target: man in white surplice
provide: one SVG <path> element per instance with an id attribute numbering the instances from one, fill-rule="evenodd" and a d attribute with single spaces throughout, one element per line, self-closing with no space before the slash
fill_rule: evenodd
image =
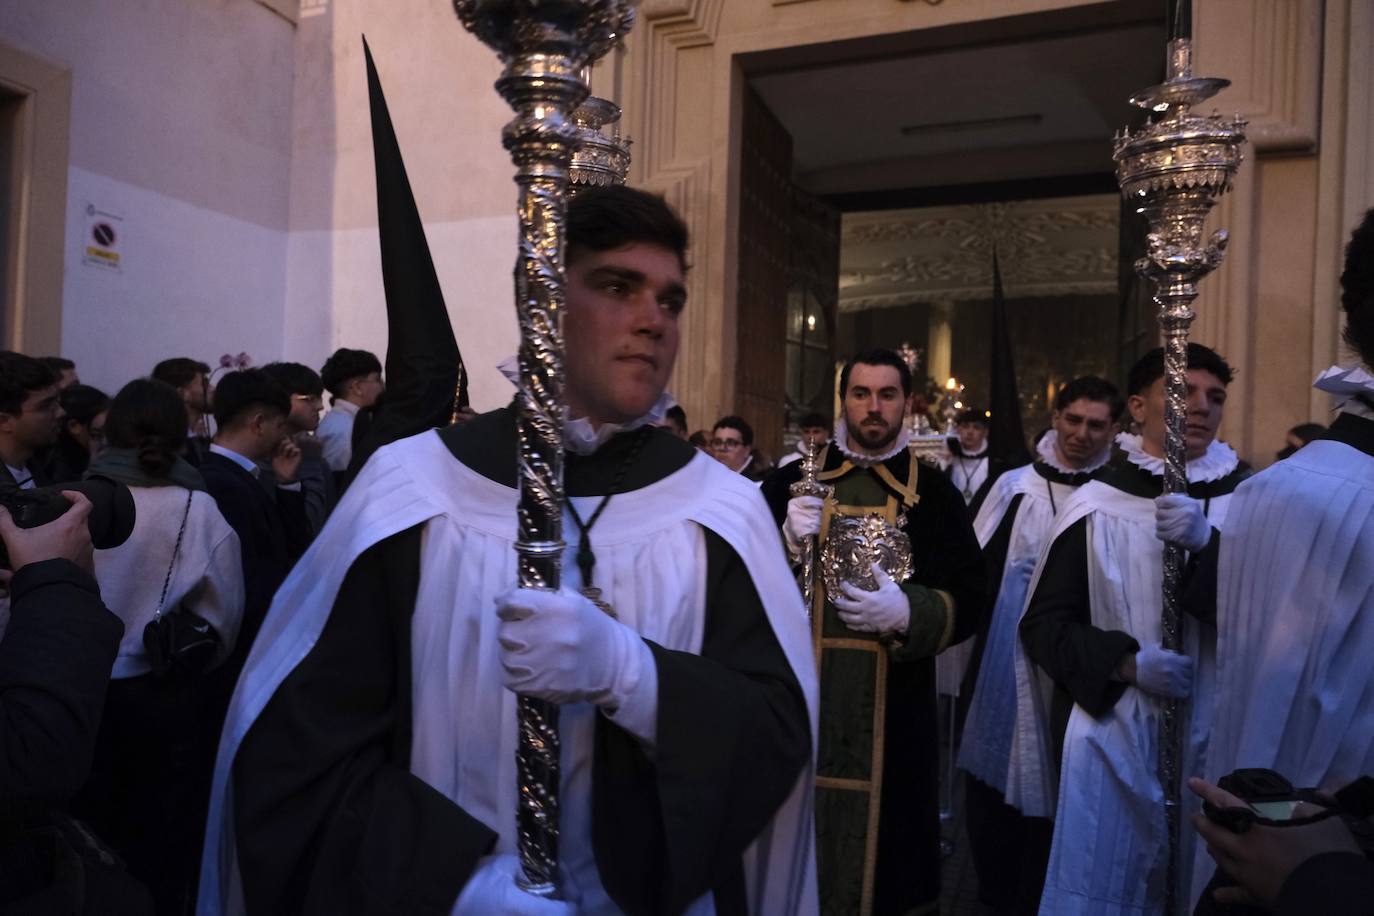
<path id="1" fill-rule="evenodd" d="M 235 692 L 217 760 L 198 912 L 271 912 L 349 914 L 803 914 L 816 912 L 811 790 L 818 690 L 806 615 L 769 512 L 755 486 L 656 425 L 672 402 L 664 389 L 675 359 L 685 298 L 686 228 L 660 197 L 616 186 L 580 192 L 568 209 L 565 394 L 567 402 L 563 590 L 516 590 L 516 439 L 513 407 L 485 413 L 460 428 L 432 431 L 386 446 L 373 455 L 276 598 Z M 561 703 L 560 900 L 536 898 L 515 887 L 516 692 Z"/>
<path id="2" fill-rule="evenodd" d="M 1218 633 L 1216 724 L 1204 774 L 1212 782 L 1238 768 L 1273 768 L 1296 786 L 1337 789 L 1363 775 L 1374 774 L 1374 528 L 1374 280 L 1374 212 L 1370 210 L 1350 240 L 1341 281 L 1347 341 L 1363 361 L 1359 365 L 1330 368 L 1317 379 L 1315 387 L 1334 396 L 1340 412 L 1325 435 L 1248 480 L 1234 495 L 1220 546 L 1214 589 L 1195 589 L 1215 595 Z M 1281 912 L 1329 912 L 1300 886 L 1325 886 L 1332 895 L 1349 886 L 1322 877 L 1320 862 L 1312 858 L 1288 875 L 1275 873 L 1269 886 L 1279 888 L 1287 876 L 1300 908 Z M 1198 844 L 1191 900 L 1196 903 L 1215 865 Z"/>
<path id="3" fill-rule="evenodd" d="M 1018 638 L 1017 630 L 1032 573 L 1060 510 L 1108 459 L 1124 405 L 1116 387 L 1102 378 L 1086 376 L 1071 380 L 1056 394 L 1051 428 L 1038 442 L 1035 462 L 1005 473 L 996 480 L 973 525 L 990 574 L 997 583 L 992 610 L 981 622 L 970 676 L 975 684 L 959 748 L 958 767 L 965 771 L 965 798 L 971 853 L 978 876 L 980 901 L 1002 912 L 1020 912 L 1038 905 L 1049 848 L 1051 826 L 1048 810 L 1028 817 L 1004 800 L 1017 706 L 1013 658 Z"/>
<path id="4" fill-rule="evenodd" d="M 1161 649 L 1162 549 L 1157 530 L 1194 551 L 1207 546 L 1213 526 L 1222 525 L 1229 493 L 1248 472 L 1230 448 L 1215 439 L 1232 373 L 1223 359 L 1205 346 L 1188 345 L 1187 451 L 1189 495 L 1162 497 L 1164 423 L 1163 352 L 1157 349 L 1143 357 L 1128 374 L 1128 408 L 1141 433 L 1118 436 L 1119 454 L 1058 513 L 1048 548 L 1036 568 L 1020 628 L 1021 650 L 1017 654 L 1018 712 L 1007 798 L 1025 811 L 1055 810 L 1053 846 L 1040 911 L 1045 916 L 1142 916 L 1158 912 L 1163 898 L 1165 852 L 1162 792 L 1156 773 L 1159 697 L 1185 698 L 1186 772 L 1202 758 L 1210 725 L 1215 630 L 1192 621 L 1184 626 L 1185 655 Z M 1054 683 L 1046 702 L 1031 664 Z M 1052 807 L 1056 760 L 1059 764 L 1057 807 Z"/>

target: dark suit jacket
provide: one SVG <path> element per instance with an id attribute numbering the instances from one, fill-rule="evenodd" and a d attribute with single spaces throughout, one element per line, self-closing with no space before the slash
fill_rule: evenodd
<path id="1" fill-rule="evenodd" d="M 275 592 L 308 544 L 310 537 L 303 494 L 276 488 L 269 493 L 254 476 L 233 461 L 219 454 L 209 453 L 199 469 L 222 514 L 239 537 L 245 588 L 244 616 L 238 642 L 230 659 L 231 663 L 241 664 L 263 620 Z"/>

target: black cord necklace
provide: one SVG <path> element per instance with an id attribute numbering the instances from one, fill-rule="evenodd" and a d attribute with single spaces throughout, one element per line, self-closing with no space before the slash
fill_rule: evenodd
<path id="1" fill-rule="evenodd" d="M 581 593 L 613 618 L 617 616 L 612 607 L 601 598 L 601 591 L 593 585 L 593 580 L 596 557 L 591 545 L 589 535 L 591 530 L 607 507 L 612 497 L 618 494 L 629 471 L 652 433 L 652 427 L 646 426 L 640 429 L 625 459 L 617 470 L 609 489 L 586 522 L 582 520 L 571 500 L 567 501 L 568 510 L 579 531 L 579 544 L 575 558 L 582 580 Z"/>

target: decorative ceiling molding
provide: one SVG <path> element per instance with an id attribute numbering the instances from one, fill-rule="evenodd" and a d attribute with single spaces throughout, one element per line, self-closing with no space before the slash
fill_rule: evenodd
<path id="1" fill-rule="evenodd" d="M 687 47 L 715 44 L 725 0 L 645 0 L 639 8 L 639 17 L 649 31 L 666 37 L 674 46 Z"/>
<path id="2" fill-rule="evenodd" d="M 1118 288 L 1118 202 L 1115 194 L 1082 197 L 926 208 L 847 215 L 842 229 L 840 310 L 849 311 L 924 303 L 983 300 L 991 296 L 993 253 L 995 249 L 1007 294 L 1014 298 L 1113 293 Z"/>

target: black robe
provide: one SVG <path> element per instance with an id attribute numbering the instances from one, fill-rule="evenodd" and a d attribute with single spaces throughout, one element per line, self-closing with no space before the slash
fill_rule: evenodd
<path id="1" fill-rule="evenodd" d="M 880 814 L 873 910 L 874 914 L 903 913 L 938 900 L 940 880 L 939 825 L 939 732 L 935 688 L 934 654 L 918 655 L 898 650 L 889 656 L 883 763 L 884 776 Z M 984 564 L 962 497 L 941 471 L 921 462 L 917 479 L 918 505 L 907 513 L 906 533 L 911 541 L 914 569 L 910 582 L 946 592 L 954 599 L 955 617 L 950 646 L 971 636 L 977 625 L 985 598 Z M 779 525 L 785 518 L 790 486 L 801 478 L 801 462 L 793 462 L 770 475 L 762 489 Z M 884 463 L 896 481 L 906 481 L 914 458 L 905 449 Z M 820 771 L 826 771 L 825 681 L 822 677 L 822 727 Z M 822 472 L 839 468 L 846 457 L 832 444 Z"/>
<path id="2" fill-rule="evenodd" d="M 350 568 L 316 646 L 283 682 L 249 730 L 233 763 L 233 795 L 237 844 L 246 904 L 253 914 L 447 914 L 480 858 L 491 850 L 497 833 L 411 773 L 410 622 L 420 578 L 420 525 L 371 546 Z M 678 913 L 699 896 L 713 891 L 718 914 L 746 912 L 742 854 L 790 792 L 811 751 L 805 697 L 771 628 L 743 561 L 721 538 L 707 530 L 706 613 L 701 655 L 668 650 L 649 642 L 658 674 L 658 728 L 652 759 L 632 735 L 598 715 L 593 758 L 592 841 L 601 882 L 617 905 L 630 914 Z M 505 408 L 439 434 L 459 461 L 491 480 L 514 486 L 514 420 Z M 615 437 L 588 459 L 569 454 L 564 479 L 570 496 L 605 494 L 639 432 Z M 665 431 L 652 430 L 623 483 L 621 499 L 683 467 L 696 452 Z"/>

